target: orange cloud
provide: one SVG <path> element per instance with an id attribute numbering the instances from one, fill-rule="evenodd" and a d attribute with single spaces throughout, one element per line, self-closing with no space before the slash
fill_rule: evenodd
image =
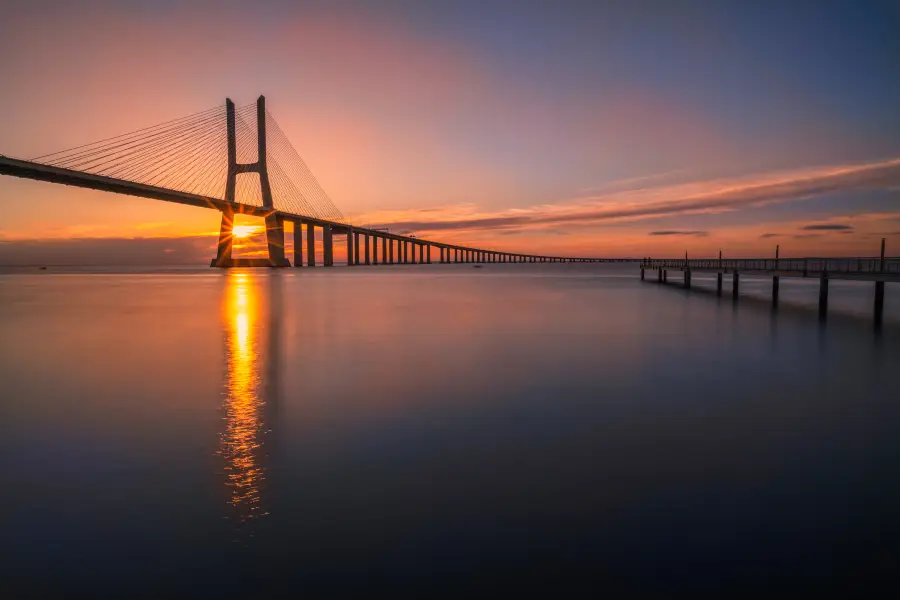
<path id="1" fill-rule="evenodd" d="M 900 158 L 854 165 L 836 165 L 760 174 L 745 177 L 643 187 L 581 197 L 567 202 L 490 213 L 478 212 L 473 205 L 452 206 L 437 210 L 369 214 L 360 216 L 358 220 L 403 232 L 432 232 L 510 229 L 529 230 L 570 225 L 598 225 L 611 222 L 636 221 L 667 216 L 728 211 L 769 203 L 801 200 L 832 193 L 876 189 L 889 189 L 900 184 Z"/>

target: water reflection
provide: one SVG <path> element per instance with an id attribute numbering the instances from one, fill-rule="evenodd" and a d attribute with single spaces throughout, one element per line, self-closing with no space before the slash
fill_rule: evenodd
<path id="1" fill-rule="evenodd" d="M 264 500 L 264 486 L 266 479 L 267 439 L 270 425 L 268 417 L 271 413 L 266 404 L 274 404 L 277 393 L 277 373 L 274 369 L 275 360 L 269 361 L 268 371 L 264 372 L 265 356 L 263 338 L 269 337 L 268 351 L 276 340 L 277 323 L 265 322 L 265 313 L 273 319 L 277 311 L 267 310 L 259 287 L 261 279 L 248 273 L 232 272 L 227 275 L 223 306 L 226 365 L 225 399 L 223 406 L 225 426 L 220 438 L 220 453 L 224 460 L 225 483 L 228 491 L 229 517 L 239 529 L 245 529 L 252 537 L 252 521 L 268 514 Z"/>

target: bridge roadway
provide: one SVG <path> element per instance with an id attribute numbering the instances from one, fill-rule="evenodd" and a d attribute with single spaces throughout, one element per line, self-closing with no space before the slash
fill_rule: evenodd
<path id="1" fill-rule="evenodd" d="M 881 257 L 833 258 L 779 258 L 777 248 L 775 259 L 723 259 L 720 252 L 719 259 L 644 259 L 640 261 L 641 280 L 645 280 L 645 270 L 657 270 L 657 282 L 664 284 L 668 282 L 668 271 L 682 271 L 684 288 L 691 289 L 692 272 L 713 272 L 717 274 L 717 295 L 722 296 L 723 275 L 732 274 L 732 299 L 736 302 L 739 296 L 740 273 L 772 276 L 772 296 L 773 308 L 778 306 L 780 277 L 818 278 L 820 282 L 819 301 L 819 319 L 825 322 L 827 315 L 829 279 L 871 281 L 875 283 L 873 309 L 875 329 L 882 327 L 885 286 L 885 282 L 900 282 L 900 257 L 885 257 L 885 240 L 881 239 Z"/>
<path id="2" fill-rule="evenodd" d="M 348 265 L 379 264 L 378 250 L 381 246 L 381 264 L 401 264 L 432 263 L 431 247 L 440 249 L 440 263 L 461 262 L 529 262 L 636 262 L 641 259 L 612 259 L 569 257 L 511 253 L 444 243 L 420 238 L 389 233 L 385 231 L 308 217 L 264 207 L 232 202 L 217 198 L 199 195 L 23 160 L 16 159 L 0 155 L 0 174 L 171 202 L 221 211 L 225 220 L 232 214 L 243 214 L 265 218 L 267 223 L 293 222 L 295 229 L 294 266 L 315 266 L 315 228 L 322 229 L 324 266 L 333 266 L 333 234 L 347 235 Z M 276 265 L 269 259 L 233 259 L 229 256 L 226 262 L 214 258 L 211 266 L 290 266 L 288 260 Z M 307 238 L 306 250 L 307 256 L 303 261 L 303 243 L 299 243 L 301 226 L 305 226 Z"/>

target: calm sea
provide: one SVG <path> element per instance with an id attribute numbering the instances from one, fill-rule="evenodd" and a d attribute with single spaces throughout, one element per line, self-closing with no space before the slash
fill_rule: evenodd
<path id="1" fill-rule="evenodd" d="M 817 282 L 782 281 L 782 308 L 770 310 L 767 280 L 742 279 L 742 301 L 640 281 L 635 265 L 433 265 L 270 271 L 194 269 L 114 273 L 98 269 L 19 270 L 0 275 L 0 588 L 21 593 L 150 592 L 172 596 L 339 595 L 416 590 L 424 597 L 489 589 L 678 591 L 759 593 L 796 588 L 864 590 L 896 577 L 900 567 L 900 285 L 887 284 L 887 328 L 876 336 L 871 327 L 872 284 L 831 283 L 830 320 L 824 328 L 816 320 Z M 712 290 L 714 279 L 694 281 Z"/>

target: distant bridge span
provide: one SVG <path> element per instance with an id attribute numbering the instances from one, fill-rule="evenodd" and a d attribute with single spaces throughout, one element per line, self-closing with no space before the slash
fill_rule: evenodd
<path id="1" fill-rule="evenodd" d="M 432 263 L 432 248 L 439 249 L 439 262 L 509 263 L 636 262 L 640 260 L 557 256 L 507 252 L 446 243 L 352 225 L 344 220 L 266 109 L 263 95 L 255 104 L 237 109 L 230 99 L 223 109 L 213 109 L 126 134 L 29 160 L 21 160 L 0 155 L 0 174 L 219 210 L 222 216 L 217 252 L 210 265 L 218 267 L 247 266 L 289 267 L 291 263 L 285 254 L 284 222 L 294 223 L 294 266 L 316 266 L 315 229 L 322 229 L 323 266 L 334 266 L 334 234 L 347 236 L 347 265 Z M 235 213 L 256 216 L 265 219 L 268 256 L 263 259 L 232 257 L 233 224 Z M 303 228 L 306 232 L 306 258 L 304 262 Z M 256 119 L 256 132 L 247 122 Z M 251 181 L 241 174 L 254 176 Z"/>

